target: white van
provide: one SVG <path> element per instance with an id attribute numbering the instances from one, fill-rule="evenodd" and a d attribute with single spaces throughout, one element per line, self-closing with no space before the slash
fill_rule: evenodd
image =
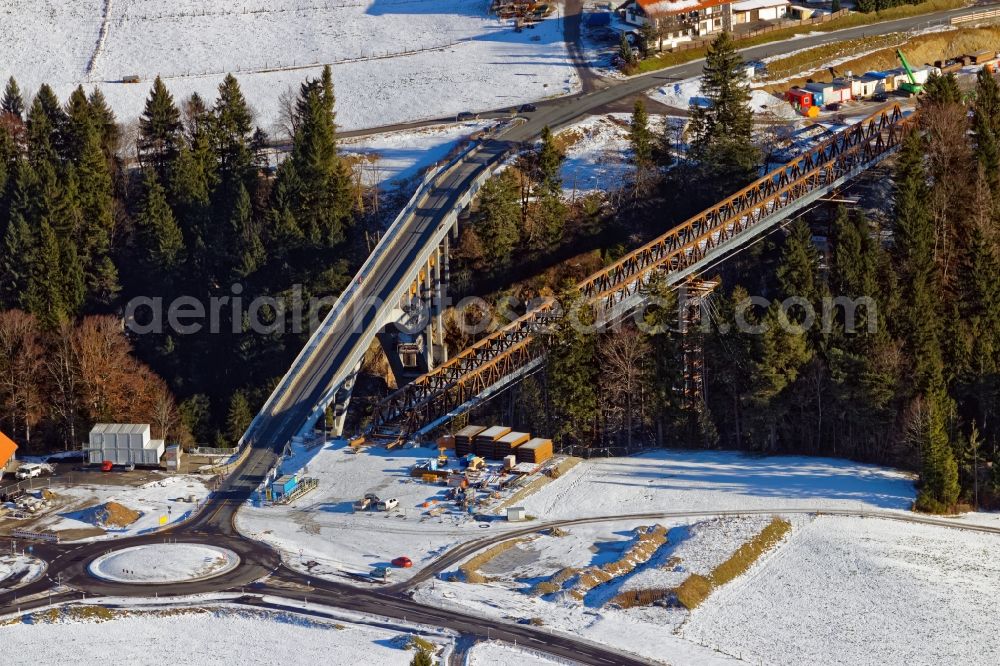
<path id="1" fill-rule="evenodd" d="M 378 502 L 378 509 L 382 511 L 390 511 L 398 506 L 398 499 L 390 498 Z"/>
<path id="2" fill-rule="evenodd" d="M 42 472 L 42 468 L 39 464 L 22 464 L 15 473 L 15 477 L 22 480 L 41 476 Z"/>

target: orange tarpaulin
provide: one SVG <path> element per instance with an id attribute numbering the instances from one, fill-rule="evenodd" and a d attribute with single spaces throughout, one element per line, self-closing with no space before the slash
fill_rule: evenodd
<path id="1" fill-rule="evenodd" d="M 0 432 L 0 470 L 9 462 L 17 448 L 17 445 L 2 432 Z"/>

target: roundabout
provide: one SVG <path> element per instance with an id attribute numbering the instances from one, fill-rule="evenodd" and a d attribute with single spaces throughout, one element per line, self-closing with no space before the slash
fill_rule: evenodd
<path id="1" fill-rule="evenodd" d="M 241 557 L 231 550 L 211 545 L 194 543 L 153 543 L 116 550 L 100 556 L 93 560 L 86 569 L 90 575 L 108 582 L 132 584 L 166 585 L 202 581 L 218 577 L 236 569 L 241 563 Z"/>

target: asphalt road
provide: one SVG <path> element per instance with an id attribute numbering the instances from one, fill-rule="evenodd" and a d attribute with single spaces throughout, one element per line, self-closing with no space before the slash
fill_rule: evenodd
<path id="1" fill-rule="evenodd" d="M 33 553 L 49 562 L 46 575 L 31 584 L 0 595 L 0 614 L 40 606 L 52 601 L 79 599 L 83 594 L 124 596 L 179 595 L 250 588 L 276 596 L 299 599 L 304 595 L 279 585 L 255 583 L 271 572 L 275 581 L 302 586 L 307 578 L 280 566 L 278 555 L 267 546 L 240 536 L 232 525 L 237 511 L 274 463 L 276 456 L 307 420 L 313 408 L 331 385 L 338 383 L 351 371 L 351 359 L 368 347 L 375 334 L 370 325 L 377 313 L 360 305 L 374 301 L 387 302 L 408 273 L 415 258 L 433 237 L 436 227 L 475 178 L 514 144 L 534 139 L 545 126 L 562 127 L 609 104 L 699 73 L 702 63 L 694 62 L 614 83 L 604 88 L 541 103 L 525 124 L 510 129 L 500 138 L 486 141 L 471 159 L 462 162 L 434 185 L 414 215 L 405 220 L 395 251 L 387 253 L 368 275 L 362 275 L 353 304 L 363 326 L 338 326 L 323 340 L 283 396 L 268 411 L 247 441 L 252 452 L 194 518 L 186 523 L 158 533 L 120 540 L 78 545 L 36 544 Z M 504 624 L 417 604 L 403 595 L 405 586 L 374 590 L 323 581 L 311 581 L 305 597 L 324 604 L 450 628 L 463 634 L 520 643 L 545 652 L 591 665 L 645 663 L 606 648 L 526 626 Z M 230 548 L 242 556 L 241 566 L 223 576 L 195 583 L 161 586 L 121 585 L 99 581 L 86 573 L 87 563 L 110 549 L 159 542 L 165 539 L 210 543 Z M 744 59 L 754 59 L 863 35 L 914 29 L 928 22 L 975 11 L 963 9 L 801 38 L 744 50 Z M 422 581 L 474 551 L 460 545 L 417 576 Z M 636 514 L 632 516 L 583 519 L 566 523 L 626 518 L 663 518 L 673 514 Z M 68 592 L 54 586 L 59 581 L 74 588 Z M 477 546 L 515 534 L 508 531 Z M 964 526 L 981 531 L 998 531 L 987 528 Z M 935 523 L 914 517 L 910 522 Z M 525 529 L 532 532 L 545 526 L 537 525 Z M 0 548 L 10 548 L 1 538 Z"/>

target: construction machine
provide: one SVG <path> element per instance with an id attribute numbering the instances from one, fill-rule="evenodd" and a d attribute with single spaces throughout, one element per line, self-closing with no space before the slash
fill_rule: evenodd
<path id="1" fill-rule="evenodd" d="M 923 86 L 917 82 L 913 71 L 901 50 L 897 49 L 896 54 L 909 80 L 900 84 L 899 89 L 911 96 L 919 95 L 923 90 Z"/>

